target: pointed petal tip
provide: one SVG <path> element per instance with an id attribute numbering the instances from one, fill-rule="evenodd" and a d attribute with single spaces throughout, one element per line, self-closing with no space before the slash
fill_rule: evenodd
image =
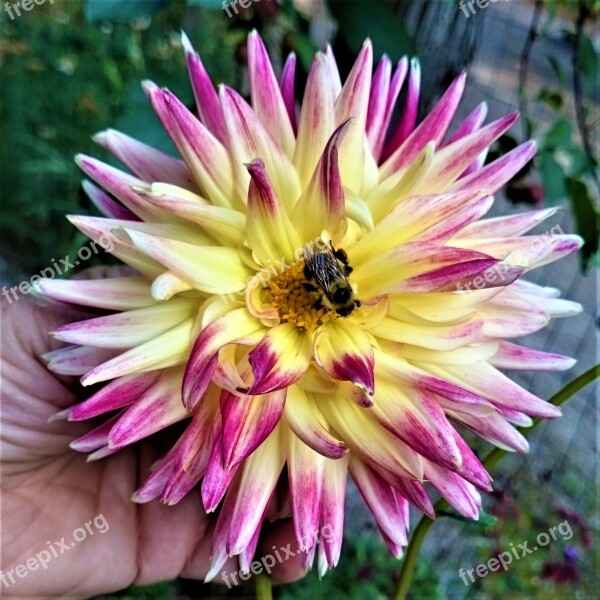
<path id="1" fill-rule="evenodd" d="M 87 162 L 91 158 L 86 155 L 82 153 L 78 153 L 72 158 L 78 167 L 83 168 L 83 166 L 81 166 Z"/>
<path id="2" fill-rule="evenodd" d="M 69 448 L 75 451 L 80 452 L 84 452 L 88 450 L 82 450 L 80 445 L 78 444 L 77 440 L 75 440 L 69 443 Z"/>
<path id="3" fill-rule="evenodd" d="M 243 163 L 246 168 L 249 172 L 251 176 L 255 175 L 260 173 L 261 174 L 265 172 L 265 164 L 262 159 L 258 157 L 247 163 Z"/>
<path id="4" fill-rule="evenodd" d="M 155 93 L 156 91 L 160 89 L 158 85 L 156 84 L 151 80 L 141 80 L 140 84 L 144 93 L 147 97 L 149 97 Z"/>
<path id="5" fill-rule="evenodd" d="M 97 382 L 95 378 L 95 372 L 94 374 L 95 368 L 94 370 L 90 371 L 80 378 L 80 383 L 83 387 L 87 387 Z"/>
<path id="6" fill-rule="evenodd" d="M 186 56 L 190 54 L 194 54 L 194 49 L 189 38 L 183 29 L 180 32 L 180 38 L 182 46 L 186 55 Z"/>
<path id="7" fill-rule="evenodd" d="M 108 129 L 97 132 L 91 136 L 92 141 L 98 145 L 104 147 L 112 130 Z"/>
<path id="8" fill-rule="evenodd" d="M 51 423 L 57 421 L 65 420 L 69 420 L 69 416 L 72 408 L 68 408 L 60 411 L 52 415 L 47 419 L 47 423 Z"/>

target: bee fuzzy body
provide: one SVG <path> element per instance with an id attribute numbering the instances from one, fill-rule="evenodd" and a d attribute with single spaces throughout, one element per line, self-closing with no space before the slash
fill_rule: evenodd
<path id="1" fill-rule="evenodd" d="M 332 245 L 331 248 L 314 254 L 305 260 L 304 275 L 308 282 L 307 289 L 321 292 L 321 297 L 317 302 L 316 309 L 321 304 L 334 311 L 341 316 L 347 316 L 352 313 L 355 308 L 360 306 L 360 302 L 356 297 L 353 287 L 347 278 L 353 270 L 348 263 L 348 259 L 344 250 L 335 250 Z"/>

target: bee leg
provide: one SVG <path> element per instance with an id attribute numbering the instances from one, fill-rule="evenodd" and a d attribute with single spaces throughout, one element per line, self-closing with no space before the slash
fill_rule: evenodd
<path id="1" fill-rule="evenodd" d="M 361 307 L 361 303 L 360 300 L 355 300 L 355 307 Z"/>
<path id="2" fill-rule="evenodd" d="M 348 264 L 348 257 L 346 251 L 342 249 L 338 249 L 334 251 L 334 256 L 341 262 L 345 265 L 347 266 Z"/>
<path id="3" fill-rule="evenodd" d="M 302 285 L 305 290 L 311 292 L 318 291 L 316 287 L 311 283 L 307 282 L 303 282 Z"/>
<path id="4" fill-rule="evenodd" d="M 343 272 L 345 276 L 349 276 L 353 271 L 354 269 L 350 266 L 346 264 L 345 263 L 343 270 Z"/>
<path id="5" fill-rule="evenodd" d="M 313 305 L 314 309 L 319 310 L 324 307 L 323 306 L 322 299 L 320 298 L 318 298 Z"/>

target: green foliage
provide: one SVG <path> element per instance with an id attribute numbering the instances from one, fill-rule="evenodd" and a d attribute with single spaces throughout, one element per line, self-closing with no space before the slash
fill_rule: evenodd
<path id="1" fill-rule="evenodd" d="M 568 177 L 567 184 L 578 232 L 580 233 L 586 242 L 582 250 L 582 257 L 585 262 L 591 259 L 594 253 L 599 247 L 600 215 L 594 206 L 588 185 L 582 180 L 575 177 Z"/>
<path id="2" fill-rule="evenodd" d="M 86 0 L 85 5 L 85 16 L 87 21 L 99 21 L 104 20 L 120 22 L 126 22 L 133 18 L 149 16 L 168 5 L 169 0 L 128 0 L 126 3 L 121 0 Z"/>
<path id="3" fill-rule="evenodd" d="M 365 39 L 369 37 L 373 39 L 376 59 L 386 52 L 393 60 L 397 60 L 404 55 L 414 56 L 418 53 L 415 43 L 394 11 L 393 4 L 386 2 L 373 2 L 369 0 L 330 0 L 329 7 L 339 26 L 341 34 L 355 53 L 359 52 Z"/>
<path id="4" fill-rule="evenodd" d="M 550 152 L 541 151 L 536 159 L 538 166 L 541 180 L 544 190 L 546 201 L 552 204 L 562 201 L 565 197 L 567 192 L 566 185 L 566 177 L 563 168 L 559 162 L 555 159 L 554 154 Z"/>
<path id="5" fill-rule="evenodd" d="M 222 9 L 222 0 L 186 0 L 190 6 L 199 6 L 203 8 L 210 9 Z M 232 3 L 233 0 L 228 0 L 228 3 Z"/>
<path id="6" fill-rule="evenodd" d="M 187 80 L 184 56 L 178 40 L 186 7 L 182 4 L 169 2 L 168 7 L 141 21 L 121 22 L 120 13 L 110 13 L 115 22 L 90 23 L 86 20 L 95 3 L 67 0 L 55 0 L 54 6 L 47 3 L 26 16 L 1 24 L 0 68 L 4 85 L 0 86 L 0 179 L 3 185 L 2 219 L 0 225 L 0 254 L 7 259 L 10 276 L 16 279 L 30 276 L 68 253 L 72 258 L 86 239 L 64 218 L 69 213 L 94 214 L 94 209 L 80 189 L 82 174 L 73 162 L 73 156 L 80 151 L 117 163 L 91 141 L 91 135 L 110 126 L 168 151 L 173 148 L 140 88 L 140 80 L 150 79 L 170 88 L 188 104 L 192 105 L 192 94 Z M 232 82 L 234 75 L 234 43 L 222 15 L 193 8 L 198 29 L 189 32 L 209 71 L 217 81 Z M 102 253 L 81 266 L 87 267 L 106 255 Z"/>
<path id="7" fill-rule="evenodd" d="M 591 123 L 588 97 L 593 97 L 596 92 L 599 72 L 597 53 L 591 39 L 582 29 L 577 31 L 566 31 L 567 37 L 574 44 L 572 66 L 576 73 L 566 74 L 558 61 L 552 56 L 546 57 L 558 83 L 559 88 L 549 87 L 543 88 L 536 97 L 536 102 L 552 111 L 554 120 L 546 131 L 540 131 L 540 123 L 530 115 L 524 115 L 528 137 L 535 135 L 542 138 L 535 164 L 538 169 L 546 201 L 552 204 L 568 201 L 574 215 L 577 233 L 585 240 L 581 255 L 583 269 L 597 264 L 597 256 L 600 251 L 599 223 L 600 219 L 599 207 L 594 201 L 590 186 L 600 189 L 600 181 L 598 177 L 598 161 L 592 154 L 591 144 L 585 138 L 590 136 L 589 128 L 595 126 Z M 571 5 L 557 0 L 547 0 L 549 15 L 546 29 L 560 10 L 572 10 L 571 18 L 578 19 L 579 2 Z M 578 114 L 576 129 L 571 113 L 571 108 L 567 106 L 565 89 L 572 85 Z M 588 10 L 595 10 L 588 2 Z M 525 90 L 519 90 L 522 97 Z"/>

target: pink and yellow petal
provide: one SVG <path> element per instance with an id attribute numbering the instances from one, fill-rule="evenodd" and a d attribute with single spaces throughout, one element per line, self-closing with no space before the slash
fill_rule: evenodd
<path id="1" fill-rule="evenodd" d="M 286 394 L 286 389 L 255 396 L 247 395 L 239 396 L 223 390 L 220 401 L 222 420 L 222 438 L 223 466 L 227 469 L 237 466 L 249 456 L 272 432 L 280 420 L 284 409 Z"/>
<path id="2" fill-rule="evenodd" d="M 245 199 L 248 189 L 249 177 L 244 166 L 258 158 L 264 162 L 266 170 L 278 197 L 286 208 L 290 209 L 300 193 L 301 188 L 296 172 L 290 159 L 275 141 L 266 129 L 264 124 L 255 112 L 238 93 L 226 86 L 221 86 L 220 97 L 229 136 L 229 151 L 233 162 L 234 176 L 232 180 L 235 184 L 239 194 Z"/>
<path id="3" fill-rule="evenodd" d="M 259 524 L 276 485 L 285 462 L 285 456 L 281 449 L 280 437 L 281 432 L 277 427 L 268 439 L 244 462 L 241 468 L 239 486 L 233 506 L 227 515 L 228 525 L 227 550 L 230 555 L 239 554 L 250 542 Z"/>
<path id="4" fill-rule="evenodd" d="M 330 459 L 338 459 L 346 455 L 348 450 L 344 443 L 329 432 L 327 421 L 318 407 L 318 402 L 314 401 L 312 394 L 306 392 L 295 384 L 289 388 L 283 415 L 286 424 L 297 437 L 316 452 Z M 314 397 L 318 400 L 321 396 L 317 395 Z"/>
<path id="5" fill-rule="evenodd" d="M 314 547 L 319 529 L 324 476 L 327 459 L 313 450 L 293 434 L 288 437 L 288 445 L 287 466 L 290 488 L 292 512 L 296 537 L 301 551 L 309 551 Z"/>
<path id="6" fill-rule="evenodd" d="M 191 43 L 185 33 L 182 32 L 181 39 L 183 47 L 185 51 L 189 77 L 196 102 L 197 109 L 202 122 L 212 134 L 223 144 L 227 144 L 227 132 L 217 92 L 199 56 L 194 50 Z"/>
<path id="7" fill-rule="evenodd" d="M 249 81 L 253 107 L 260 120 L 265 124 L 268 131 L 275 141 L 284 151 L 290 159 L 293 155 L 295 143 L 294 133 L 283 98 L 264 44 L 257 32 L 253 30 L 247 39 Z"/>
<path id="8" fill-rule="evenodd" d="M 246 165 L 251 177 L 248 193 L 246 229 L 248 244 L 256 261 L 263 265 L 284 259 L 294 260 L 296 250 L 302 248 L 301 239 L 295 229 L 267 173 L 264 162 L 259 158 Z"/>
<path id="9" fill-rule="evenodd" d="M 82 385 L 86 386 L 126 375 L 165 368 L 180 364 L 186 361 L 190 350 L 193 319 L 190 318 L 161 334 L 99 365 L 85 373 L 81 380 Z"/>
<path id="10" fill-rule="evenodd" d="M 214 205 L 225 207 L 233 207 L 236 203 L 233 169 L 227 149 L 170 91 L 161 89 L 153 84 L 147 82 L 144 87 L 154 109 L 185 162 L 202 195 L 211 200 Z"/>
<path id="11" fill-rule="evenodd" d="M 313 240 L 317 239 L 325 229 L 333 235 L 338 229 L 345 212 L 345 195 L 338 160 L 339 146 L 348 127 L 348 122 L 345 122 L 335 130 L 328 142 L 308 186 L 304 191 L 295 205 L 292 218 L 295 223 L 302 239 Z M 310 218 L 305 217 L 310 214 Z"/>
<path id="12" fill-rule="evenodd" d="M 433 142 L 438 146 L 443 138 L 454 116 L 463 93 L 466 81 L 466 75 L 462 72 L 454 81 L 433 109 L 408 137 L 400 144 L 386 160 L 381 167 L 381 176 L 383 180 L 409 165 L 425 147 L 429 143 Z"/>
<path id="13" fill-rule="evenodd" d="M 104 216 L 111 219 L 116 219 L 136 221 L 141 219 L 136 215 L 123 205 L 113 199 L 100 188 L 92 183 L 88 180 L 82 180 L 82 188 L 98 211 Z"/>
<path id="14" fill-rule="evenodd" d="M 93 280 L 57 279 L 42 278 L 36 285 L 40 293 L 54 300 L 85 306 L 89 306 L 118 311 L 125 311 L 154 305 L 156 302 L 150 293 L 150 285 L 146 278 L 135 276 Z"/>
<path id="15" fill-rule="evenodd" d="M 379 423 L 389 431 L 421 455 L 436 463 L 451 468 L 460 467 L 462 458 L 454 439 L 452 427 L 446 418 L 434 395 L 423 390 L 416 389 L 405 391 L 397 388 L 391 380 L 379 380 L 378 387 L 372 411 Z"/>
<path id="16" fill-rule="evenodd" d="M 324 573 L 325 566 L 332 568 L 338 565 L 343 539 L 344 517 L 344 506 L 349 456 L 336 461 L 329 460 L 325 462 L 320 518 L 319 572 L 322 577 Z"/>
<path id="17" fill-rule="evenodd" d="M 295 100 L 295 85 L 296 63 L 297 61 L 295 52 L 291 52 L 288 56 L 283 67 L 280 80 L 280 88 L 285 107 L 295 136 L 297 130 L 297 118 Z"/>
<path id="18" fill-rule="evenodd" d="M 407 92 L 405 101 L 399 122 L 386 143 L 382 155 L 383 160 L 388 158 L 395 150 L 399 148 L 413 131 L 415 126 L 418 112 L 418 106 L 420 93 L 421 75 L 420 61 L 416 58 L 412 58 L 410 62 L 410 67 Z"/>
<path id="19" fill-rule="evenodd" d="M 337 127 L 351 118 L 346 142 L 340 149 L 339 160 L 341 176 L 346 187 L 355 192 L 360 192 L 363 181 L 365 160 L 365 131 L 367 120 L 373 56 L 372 44 L 368 39 L 364 44 L 349 74 L 335 103 L 335 122 Z"/>
<path id="20" fill-rule="evenodd" d="M 251 271 L 243 264 L 236 250 L 232 248 L 194 244 L 134 231 L 128 228 L 127 233 L 137 249 L 164 266 L 181 279 L 200 291 L 212 294 L 223 294 L 234 291 L 251 275 Z"/>
<path id="21" fill-rule="evenodd" d="M 165 182 L 191 190 L 195 188 L 190 172 L 182 161 L 162 152 L 123 133 L 112 129 L 108 129 L 95 135 L 93 139 L 99 145 L 110 152 L 131 171 L 134 175 L 147 182 Z"/>
<path id="22" fill-rule="evenodd" d="M 323 326 L 316 333 L 313 343 L 313 351 L 316 362 L 330 377 L 342 381 L 349 381 L 369 393 L 373 393 L 375 384 L 374 377 L 374 360 L 373 349 L 369 337 L 356 325 L 349 321 L 338 319 L 330 325 Z"/>
<path id="23" fill-rule="evenodd" d="M 261 394 L 287 388 L 303 376 L 309 365 L 312 357 L 311 339 L 306 333 L 300 330 L 292 323 L 287 323 L 271 328 L 261 342 L 250 352 L 248 359 L 255 377 L 247 393 L 250 395 Z"/>
<path id="24" fill-rule="evenodd" d="M 293 164 L 298 174 L 299 180 L 303 189 L 307 186 L 314 172 L 320 157 L 324 151 L 327 141 L 333 133 L 336 127 L 334 107 L 335 97 L 331 84 L 327 57 L 319 52 L 313 61 L 311 68 L 309 72 L 299 119 L 298 136 L 293 160 Z"/>
<path id="25" fill-rule="evenodd" d="M 196 301 L 192 299 L 177 299 L 167 303 L 145 308 L 141 308 L 69 324 L 63 326 L 51 332 L 54 337 L 68 343 L 110 348 L 131 348 L 147 341 L 176 326 L 193 316 L 197 310 Z"/>
<path id="26" fill-rule="evenodd" d="M 189 356 L 183 382 L 183 401 L 190 409 L 199 401 L 206 390 L 217 368 L 218 351 L 224 346 L 231 343 L 243 343 L 245 338 L 254 334 L 264 331 L 264 326 L 244 308 L 238 308 L 216 319 L 202 331 L 196 340 Z"/>

